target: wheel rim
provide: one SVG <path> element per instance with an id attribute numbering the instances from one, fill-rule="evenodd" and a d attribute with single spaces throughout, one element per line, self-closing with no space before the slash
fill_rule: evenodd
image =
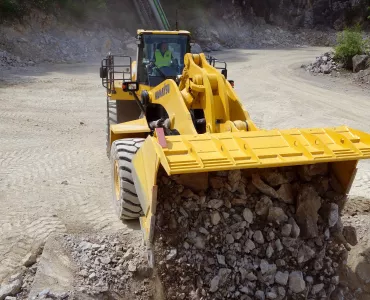
<path id="1" fill-rule="evenodd" d="M 114 176 L 115 191 L 116 195 L 116 200 L 119 201 L 120 197 L 120 192 L 121 188 L 120 184 L 119 169 L 118 163 L 119 162 L 115 161 Z"/>

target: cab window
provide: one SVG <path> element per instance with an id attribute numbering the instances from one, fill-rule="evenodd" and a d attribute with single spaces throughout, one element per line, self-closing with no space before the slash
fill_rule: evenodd
<path id="1" fill-rule="evenodd" d="M 142 40 L 143 44 L 141 53 L 139 53 L 139 60 L 140 68 L 139 81 L 154 87 L 166 79 L 170 78 L 174 78 L 179 75 L 181 75 L 184 67 L 184 55 L 189 52 L 189 37 L 186 35 L 148 34 L 144 34 Z M 167 49 L 171 55 L 169 60 L 168 55 L 159 62 L 156 61 L 156 50 L 161 51 L 162 44 L 165 44 L 162 49 Z"/>

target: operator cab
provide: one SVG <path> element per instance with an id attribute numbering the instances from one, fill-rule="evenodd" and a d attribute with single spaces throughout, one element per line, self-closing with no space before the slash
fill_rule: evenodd
<path id="1" fill-rule="evenodd" d="M 138 82 L 152 87 L 156 86 L 167 79 L 172 79 L 178 82 L 178 78 L 182 74 L 184 66 L 184 57 L 186 53 L 190 53 L 191 48 L 190 43 L 190 33 L 187 31 L 140 31 L 138 33 L 138 49 L 137 74 Z M 167 46 L 167 65 L 163 65 L 156 61 L 156 50 L 158 55 L 164 55 L 164 53 L 158 54 L 164 42 Z M 170 61 L 168 61 L 168 55 L 170 55 Z"/>

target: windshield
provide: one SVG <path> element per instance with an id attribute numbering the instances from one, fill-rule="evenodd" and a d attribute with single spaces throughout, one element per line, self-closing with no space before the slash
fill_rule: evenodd
<path id="1" fill-rule="evenodd" d="M 141 58 L 142 70 L 144 71 L 141 77 L 141 82 L 145 82 L 151 86 L 155 86 L 164 80 L 170 78 L 174 79 L 178 75 L 182 74 L 184 66 L 184 55 L 188 52 L 189 38 L 185 35 L 152 34 L 143 36 L 143 46 Z"/>

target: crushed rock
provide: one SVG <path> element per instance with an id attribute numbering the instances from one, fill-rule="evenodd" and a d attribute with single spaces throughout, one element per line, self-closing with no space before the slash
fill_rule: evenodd
<path id="1" fill-rule="evenodd" d="M 149 267 L 145 254 L 146 252 L 144 246 L 132 248 L 132 244 L 128 238 L 129 232 L 120 232 L 115 234 L 83 235 L 70 235 L 65 237 L 63 246 L 72 257 L 73 262 L 77 265 L 78 271 L 75 281 L 74 290 L 87 295 L 97 297 L 105 297 L 109 294 L 122 295 L 137 295 L 136 299 L 149 299 L 152 295 L 151 281 L 152 271 Z M 175 259 L 177 255 L 177 249 L 173 248 L 166 252 L 166 259 L 170 261 Z"/>
<path id="2" fill-rule="evenodd" d="M 144 300 L 152 299 L 154 293 L 153 276 L 153 270 L 149 268 L 145 248 L 142 244 L 142 238 L 140 233 L 126 229 L 110 234 L 99 233 L 89 234 L 65 234 L 49 237 L 41 256 L 36 258 L 36 262 L 27 268 L 25 266 L 0 286 L 0 299 L 3 300 L 10 297 L 14 297 L 18 300 L 53 299 L 57 300 L 86 299 L 120 299 L 127 297 L 131 299 Z M 177 256 L 177 248 L 167 250 L 167 260 L 174 260 Z M 29 265 L 29 258 L 24 262 Z"/>
<path id="3" fill-rule="evenodd" d="M 317 57 L 316 56 L 316 60 L 310 64 L 306 66 L 307 65 L 302 65 L 302 67 L 306 69 L 307 72 L 319 74 L 320 73 L 326 74 L 330 74 L 334 71 L 335 71 L 339 70 L 342 66 L 337 64 L 333 59 L 335 53 L 331 52 L 327 52 L 322 55 Z"/>
<path id="4" fill-rule="evenodd" d="M 273 174 L 268 174 L 268 170 L 256 170 L 244 172 L 221 172 L 209 173 L 209 188 L 199 192 L 193 191 L 193 200 L 183 197 L 179 191 L 183 189 L 172 178 L 160 179 L 154 245 L 157 272 L 166 292 L 166 299 L 271 299 L 309 299 L 324 298 L 335 292 L 340 295 L 342 287 L 338 275 L 347 251 L 343 244 L 332 238 L 337 234 L 342 234 L 343 228 L 335 199 L 325 196 L 334 191 L 330 184 L 325 186 L 325 193 L 316 189 L 315 182 L 329 182 L 331 174 L 326 164 L 321 165 L 307 166 L 298 171 L 293 168 L 272 169 Z M 284 201 L 277 191 L 286 184 L 290 185 L 292 200 Z M 345 233 L 351 243 L 355 243 L 355 234 L 352 229 L 346 228 Z M 177 249 L 176 258 L 167 261 L 168 249 Z M 327 214 L 321 213 L 320 207 L 328 207 Z M 186 214 L 180 212 L 180 207 L 185 208 Z M 193 205 L 185 205 L 190 200 Z M 171 225 L 175 219 L 176 227 Z M 196 200 L 201 198 L 205 200 L 201 202 Z"/>

